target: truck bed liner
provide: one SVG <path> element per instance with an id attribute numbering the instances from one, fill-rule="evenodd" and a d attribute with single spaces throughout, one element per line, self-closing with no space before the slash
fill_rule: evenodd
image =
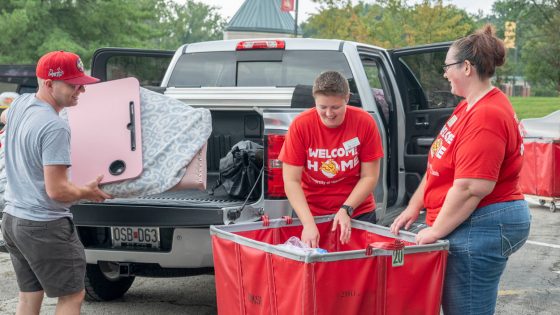
<path id="1" fill-rule="evenodd" d="M 110 200 L 106 200 L 105 203 L 110 204 L 124 204 L 170 206 L 184 207 L 219 208 L 243 205 L 244 200 L 235 199 L 229 196 L 222 187 L 215 189 L 214 194 L 210 196 L 209 191 L 215 186 L 217 175 L 212 174 L 208 174 L 207 189 L 203 191 L 197 190 L 191 190 L 169 191 L 158 194 L 148 196 L 133 198 L 117 198 Z"/>

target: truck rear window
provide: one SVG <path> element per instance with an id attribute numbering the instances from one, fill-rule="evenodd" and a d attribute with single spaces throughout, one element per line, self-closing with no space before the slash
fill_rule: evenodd
<path id="1" fill-rule="evenodd" d="M 236 86 L 257 87 L 290 87 L 299 84 L 312 85 L 316 76 L 324 70 L 335 70 L 340 72 L 348 79 L 352 79 L 352 73 L 343 53 L 336 51 L 261 51 L 257 54 L 252 54 L 253 59 L 234 51 L 222 52 L 198 53 L 185 54 L 181 56 L 171 75 L 168 86 L 181 87 L 232 87 Z"/>

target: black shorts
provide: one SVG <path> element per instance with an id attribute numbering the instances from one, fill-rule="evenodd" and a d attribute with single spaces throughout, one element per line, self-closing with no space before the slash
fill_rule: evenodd
<path id="1" fill-rule="evenodd" d="M 84 248 L 79 239 L 71 218 L 63 218 L 52 221 L 34 221 L 22 219 L 4 213 L 2 223 L 2 233 L 14 267 L 20 292 L 35 292 L 43 290 L 48 297 L 59 297 L 77 293 L 84 289 L 84 282 L 86 263 Z"/>
<path id="2" fill-rule="evenodd" d="M 364 213 L 352 219 L 371 223 L 376 224 L 377 221 L 375 209 L 370 212 Z"/>

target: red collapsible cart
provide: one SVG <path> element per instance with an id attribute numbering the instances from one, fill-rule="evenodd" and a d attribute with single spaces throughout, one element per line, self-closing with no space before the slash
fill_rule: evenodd
<path id="1" fill-rule="evenodd" d="M 549 208 L 551 212 L 556 212 L 560 198 L 560 139 L 534 138 L 524 138 L 524 160 L 522 170 L 520 174 L 520 184 L 522 192 L 527 196 L 533 198 L 538 199 L 540 204 L 544 205 L 549 201 Z"/>
<path id="2" fill-rule="evenodd" d="M 211 227 L 218 309 L 219 314 L 273 314 L 277 315 L 310 314 L 440 314 L 441 295 L 447 257 L 448 241 L 441 241 L 428 245 L 414 245 L 414 233 L 403 232 L 397 237 L 390 233 L 389 228 L 353 220 L 350 243 L 342 245 L 339 241 L 339 229 L 331 233 L 333 215 L 315 218 L 320 234 L 320 247 L 327 250 L 326 254 L 313 253 L 309 254 L 279 246 L 292 236 L 301 236 L 302 225 L 297 219 L 287 218 L 260 222 Z"/>
<path id="3" fill-rule="evenodd" d="M 542 206 L 549 202 L 551 212 L 555 212 L 560 198 L 560 109 L 544 117 L 536 118 L 523 119 L 521 123 L 524 136 L 524 160 L 522 170 L 520 174 L 520 184 L 522 192 L 529 197 L 537 199 Z"/>

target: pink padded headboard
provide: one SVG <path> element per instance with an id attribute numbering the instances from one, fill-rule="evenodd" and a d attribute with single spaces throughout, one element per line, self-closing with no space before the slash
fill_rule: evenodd
<path id="1" fill-rule="evenodd" d="M 138 177 L 142 172 L 142 152 L 139 83 L 136 78 L 126 78 L 86 86 L 86 92 L 81 94 L 77 106 L 68 108 L 68 117 L 71 130 L 71 154 L 72 166 L 70 170 L 71 181 L 78 185 L 82 185 L 93 180 L 99 175 L 104 174 L 103 183 L 115 182 Z"/>

